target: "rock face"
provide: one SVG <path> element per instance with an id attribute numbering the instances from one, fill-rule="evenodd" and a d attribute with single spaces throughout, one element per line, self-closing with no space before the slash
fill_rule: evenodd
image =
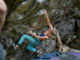
<path id="1" fill-rule="evenodd" d="M 80 11 L 80 7 L 79 3 L 80 5 L 80 0 L 76 0 L 75 5 L 74 3 L 74 7 L 77 7 Z"/>
<path id="2" fill-rule="evenodd" d="M 9 12 L 14 11 L 17 6 L 23 1 L 25 0 L 14 0 L 16 1 L 12 0 L 5 0 L 6 3 L 8 8 L 8 12 L 11 13 Z"/>
<path id="3" fill-rule="evenodd" d="M 72 48 L 79 49 L 80 51 L 80 45 L 79 47 L 80 43 L 80 27 L 79 23 L 80 25 L 80 20 L 77 20 L 77 24 L 76 28 L 77 26 L 75 34 L 76 35 L 76 39 L 73 39 L 69 44 L 70 47 Z"/>
<path id="4" fill-rule="evenodd" d="M 48 13 L 48 15 L 50 19 L 51 23 L 53 23 L 53 26 L 57 27 L 61 35 L 62 39 L 64 39 L 65 35 L 67 35 L 66 38 L 70 36 L 72 37 L 72 36 L 74 32 L 75 19 L 72 18 L 72 15 L 68 15 L 68 18 L 63 19 L 61 18 L 65 17 L 68 12 L 69 12 L 75 1 L 76 0 L 14 0 L 16 1 L 12 0 L 7 0 L 4 2 L 7 2 L 8 8 L 9 9 L 8 12 L 9 12 L 7 16 L 6 28 L 7 29 L 3 30 L 1 38 L 3 43 L 6 47 L 5 46 L 5 50 L 7 50 L 7 56 L 6 54 L 7 58 L 5 59 L 10 60 L 27 60 L 25 59 L 29 60 L 34 54 L 26 50 L 24 46 L 25 46 L 25 44 L 16 50 L 15 51 L 13 47 L 15 47 L 15 43 L 17 43 L 17 42 L 23 33 L 28 33 L 29 30 L 32 30 L 38 32 L 36 31 L 40 30 L 39 32 L 43 31 L 40 29 L 47 29 L 45 28 L 47 25 L 45 21 L 45 17 L 43 16 L 41 11 L 44 9 L 46 9 Z M 40 46 L 41 48 L 38 47 L 40 50 L 44 52 L 45 50 L 45 53 L 52 51 L 55 45 L 55 41 L 45 41 L 41 42 L 44 43 Z M 51 45 L 48 45 L 48 43 L 51 43 Z M 59 22 L 58 24 L 56 23 Z M 66 29 L 65 27 L 66 25 Z M 49 48 L 46 48 L 47 47 Z"/>
<path id="5" fill-rule="evenodd" d="M 19 33 L 24 31 L 24 32 L 30 28 L 27 27 L 30 27 L 34 29 L 34 30 L 42 28 L 45 26 L 46 26 L 46 24 L 45 19 L 43 15 L 42 16 L 40 11 L 43 9 L 46 9 L 48 12 L 48 14 L 50 18 L 51 22 L 57 20 L 56 18 L 60 18 L 58 17 L 62 16 L 66 14 L 68 10 L 73 4 L 70 4 L 75 2 L 72 0 L 64 0 L 60 1 L 54 0 L 48 0 L 50 1 L 46 0 L 34 0 L 36 1 L 32 0 L 27 0 L 25 1 L 24 1 L 17 7 L 13 13 L 11 13 L 11 15 L 7 18 L 9 19 L 7 19 L 9 23 L 8 26 L 8 27 L 11 26 L 9 27 L 13 29 L 17 32 L 19 32 Z M 39 24 L 40 21 L 41 24 Z"/>
<path id="6" fill-rule="evenodd" d="M 7 17 L 7 23 L 8 21 L 6 33 L 9 33 L 7 35 L 12 37 L 13 39 L 18 40 L 16 39 L 20 38 L 21 34 L 28 32 L 30 29 L 35 30 L 40 29 L 38 30 L 45 28 L 46 25 L 47 27 L 46 21 L 45 23 L 45 19 L 43 15 L 41 15 L 41 11 L 42 9 L 46 9 L 48 13 L 50 19 L 52 23 L 56 22 L 58 19 L 59 18 L 66 15 L 66 14 L 69 10 L 75 1 L 76 0 L 61 0 L 63 1 L 57 0 L 48 0 L 50 1 L 46 0 L 27 0 L 22 2 L 22 0 L 18 1 L 20 0 L 17 1 L 17 0 L 14 2 L 13 0 L 13 4 L 11 3 L 9 7 L 12 5 L 12 9 L 15 8 L 14 11 L 10 14 L 11 15 Z M 8 6 L 10 1 L 11 2 L 10 0 L 9 1 L 5 1 L 8 3 Z M 15 35 L 16 33 L 17 37 L 13 35 Z M 23 3 L 20 3 L 21 2 Z M 20 5 L 17 5 L 18 4 Z M 16 6 L 18 7 L 15 7 Z M 17 38 L 14 38 L 15 37 Z"/>
<path id="7" fill-rule="evenodd" d="M 65 44 L 66 42 L 67 44 L 68 39 L 71 38 L 71 40 L 74 33 L 75 23 L 75 19 L 68 18 L 64 18 L 63 20 L 59 22 L 54 25 L 58 30 L 60 34 L 61 38 Z"/>
<path id="8" fill-rule="evenodd" d="M 56 40 L 45 40 L 44 42 L 43 40 L 40 46 L 37 46 L 37 49 L 41 52 L 43 53 L 41 54 L 49 53 L 49 52 L 54 51 L 54 50 L 56 46 Z M 40 54 L 38 54 L 38 55 L 42 55 Z"/>

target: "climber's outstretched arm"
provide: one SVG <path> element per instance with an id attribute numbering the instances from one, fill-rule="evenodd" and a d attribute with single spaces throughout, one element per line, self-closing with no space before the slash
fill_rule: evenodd
<path id="1" fill-rule="evenodd" d="M 52 31 L 53 29 L 53 27 L 51 23 L 50 22 L 48 15 L 46 10 L 44 10 L 44 15 L 46 16 L 46 20 L 48 25 L 50 29 L 48 30 Z"/>

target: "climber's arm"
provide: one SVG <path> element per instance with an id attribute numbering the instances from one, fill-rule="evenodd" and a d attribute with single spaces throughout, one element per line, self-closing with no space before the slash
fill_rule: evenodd
<path id="1" fill-rule="evenodd" d="M 51 23 L 50 22 L 48 15 L 46 10 L 44 10 L 44 15 L 46 16 L 46 20 L 49 27 L 50 28 L 49 31 L 52 31 L 53 29 L 53 27 Z"/>
<path id="2" fill-rule="evenodd" d="M 47 36 L 37 36 L 38 39 L 43 40 L 48 40 L 50 38 Z"/>
<path id="3" fill-rule="evenodd" d="M 32 36 L 36 37 L 41 40 L 48 40 L 50 38 L 47 36 L 38 36 L 31 31 L 29 32 Z"/>
<path id="4" fill-rule="evenodd" d="M 60 48 L 62 48 L 63 44 L 61 40 L 60 34 L 59 33 L 55 27 L 54 30 L 54 34 L 56 35 L 59 47 Z"/>

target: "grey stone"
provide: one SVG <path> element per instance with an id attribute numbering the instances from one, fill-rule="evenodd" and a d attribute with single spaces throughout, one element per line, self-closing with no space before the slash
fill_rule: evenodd
<path id="1" fill-rule="evenodd" d="M 42 52 L 42 54 L 48 53 L 52 51 L 54 51 L 54 50 L 56 46 L 56 40 L 46 40 L 41 42 L 43 43 L 39 46 L 37 46 L 37 49 Z M 39 54 L 38 53 L 38 55 L 39 55 Z M 41 55 L 41 54 L 40 53 L 40 55 Z"/>

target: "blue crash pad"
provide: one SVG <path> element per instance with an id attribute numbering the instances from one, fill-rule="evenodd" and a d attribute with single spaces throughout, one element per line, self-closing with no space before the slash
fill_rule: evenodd
<path id="1" fill-rule="evenodd" d="M 33 60 L 49 60 L 51 58 L 56 57 L 62 54 L 63 53 L 57 52 L 50 52 L 52 53 L 45 54 L 41 56 L 37 56 L 36 58 L 30 59 Z"/>
<path id="2" fill-rule="evenodd" d="M 66 52 L 68 53 L 63 53 L 63 54 L 59 56 L 54 58 L 54 57 L 48 60 L 80 60 L 80 53 L 72 52 Z M 42 60 L 43 60 L 43 59 L 42 58 Z"/>
<path id="3" fill-rule="evenodd" d="M 59 52 L 50 52 L 52 53 L 45 54 L 41 56 L 37 56 L 36 58 L 30 59 L 33 60 L 80 60 L 80 53 L 72 52 L 61 53 Z"/>

